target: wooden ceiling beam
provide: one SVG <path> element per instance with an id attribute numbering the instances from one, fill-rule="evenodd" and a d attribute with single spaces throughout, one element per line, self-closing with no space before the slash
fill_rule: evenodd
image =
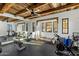
<path id="1" fill-rule="evenodd" d="M 62 6 L 55 8 L 50 9 L 46 11 L 38 13 L 41 14 L 51 12 L 58 10 L 61 10 L 62 9 L 71 7 L 75 5 L 79 5 L 79 3 L 69 3 L 69 4 Z"/>
<path id="2" fill-rule="evenodd" d="M 6 3 L 3 7 L 1 11 L 2 13 L 6 13 L 14 4 L 15 3 Z"/>
<path id="3" fill-rule="evenodd" d="M 5 4 L 6 3 L 2 3 L 0 6 L 0 11 L 1 11 Z"/>
<path id="4" fill-rule="evenodd" d="M 23 13 L 27 11 L 26 9 L 23 9 L 18 12 L 17 11 L 15 15 Z"/>
<path id="5" fill-rule="evenodd" d="M 51 9 L 53 11 L 55 9 L 55 10 L 60 8 L 61 10 L 61 7 L 64 7 L 62 6 L 55 8 L 53 6 L 51 3 L 48 3 L 48 4 L 50 8 L 50 9 L 42 12 L 36 12 L 39 13 L 41 15 L 43 13 L 49 12 Z M 37 18 L 37 17 L 33 17 L 29 16 L 29 18 Z M 67 5 L 70 5 L 70 3 L 67 3 Z M 65 4 L 64 6 L 66 6 Z M 41 16 L 37 16 L 39 17 Z M 27 18 L 27 17 L 26 16 L 26 18 Z"/>
<path id="6" fill-rule="evenodd" d="M 13 20 L 9 20 L 9 22 L 16 21 L 16 19 L 11 19 Z"/>
<path id="7" fill-rule="evenodd" d="M 31 17 L 31 15 L 27 16 L 25 16 L 24 19 L 29 18 L 27 17 Z"/>
<path id="8" fill-rule="evenodd" d="M 21 3 L 22 4 L 18 3 L 18 6 L 24 7 L 25 10 L 26 7 L 28 7 L 28 4 L 26 3 L 27 5 L 21 5 L 25 3 Z M 17 5 L 17 2 L 15 6 L 11 8 L 15 10 L 18 11 L 15 6 Z M 24 10 L 22 9 L 22 10 Z M 25 7 L 24 6 L 25 6 Z M 17 7 L 18 8 L 18 7 Z"/>
<path id="9" fill-rule="evenodd" d="M 3 21 L 8 20 L 9 17 L 7 17 L 2 20 Z"/>
<path id="10" fill-rule="evenodd" d="M 41 12 L 36 12 L 40 14 L 40 15 L 44 12 L 49 12 L 49 10 L 52 10 L 53 12 L 53 9 L 57 9 L 61 7 L 63 6 L 61 6 L 56 8 L 52 7 L 54 6 L 50 4 L 52 3 L 48 3 L 48 4 L 50 8 L 51 9 Z M 38 18 L 36 17 L 38 16 L 34 17 L 29 16 L 30 19 L 34 18 Z M 24 17 L 27 18 L 29 17 Z M 39 15 L 38 17 L 40 17 Z"/>
<path id="11" fill-rule="evenodd" d="M 30 9 L 36 8 L 45 4 L 46 3 L 40 3 L 34 6 L 30 7 Z M 25 18 L 31 17 L 31 15 L 24 17 Z"/>
<path id="12" fill-rule="evenodd" d="M 16 13 L 16 15 L 19 14 L 26 12 L 27 10 L 28 9 L 31 10 L 29 9 L 33 9 L 46 3 L 34 3 L 34 4 L 27 7 L 27 9 L 26 9 L 26 8 Z"/>
<path id="13" fill-rule="evenodd" d="M 51 10 L 46 12 L 40 13 L 41 16 L 33 17 L 29 17 L 29 19 L 37 18 L 43 16 L 49 15 L 49 14 L 53 14 L 61 12 L 68 11 L 72 9 L 76 9 L 79 8 L 79 3 L 76 4 L 77 3 L 71 4 L 65 5 L 65 7 L 61 6 L 63 7 L 55 10 Z M 58 11 L 59 9 L 59 12 L 55 12 L 53 11 Z M 76 6 L 73 8 L 71 7 Z M 48 14 L 44 14 L 45 13 L 46 13 Z"/>
<path id="14" fill-rule="evenodd" d="M 17 12 L 16 13 L 15 15 L 23 13 L 27 11 L 26 8 L 28 8 L 33 5 L 30 5 L 26 4 L 29 6 Z"/>
<path id="15" fill-rule="evenodd" d="M 8 22 L 13 22 L 22 21 L 18 19 L 14 19 Z"/>
<path id="16" fill-rule="evenodd" d="M 32 9 L 36 8 L 45 4 L 46 3 L 34 3 L 33 5 L 28 8 L 28 9 Z"/>

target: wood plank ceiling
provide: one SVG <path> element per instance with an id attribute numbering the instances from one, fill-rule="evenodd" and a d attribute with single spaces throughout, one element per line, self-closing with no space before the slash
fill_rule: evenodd
<path id="1" fill-rule="evenodd" d="M 34 18 L 45 16 L 50 14 L 59 13 L 59 12 L 69 11 L 70 10 L 79 8 L 79 3 L 0 3 L 0 13 L 9 13 L 15 15 L 15 16 L 21 16 L 21 17 L 24 17 L 26 19 L 26 18 L 33 19 Z M 12 19 L 13 18 L 5 17 L 5 16 L 0 16 L 0 18 L 2 21 L 6 21 L 6 20 L 10 22 L 14 22 L 17 21 L 17 19 Z M 7 20 L 8 19 L 8 20 Z"/>

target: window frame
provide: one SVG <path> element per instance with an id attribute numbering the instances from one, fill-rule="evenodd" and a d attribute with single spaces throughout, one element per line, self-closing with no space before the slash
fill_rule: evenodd
<path id="1" fill-rule="evenodd" d="M 69 18 L 63 18 L 62 21 L 62 34 L 68 34 L 69 32 Z M 63 27 L 64 26 L 63 23 L 64 20 L 67 20 L 67 33 L 64 33 L 63 30 L 64 30 Z"/>
<path id="2" fill-rule="evenodd" d="M 52 22 L 48 22 L 50 21 L 46 22 L 45 26 L 46 25 L 45 29 L 46 31 L 47 32 L 52 32 Z M 48 27 L 47 29 L 47 23 L 51 23 L 50 24 L 49 28 L 50 26 L 51 28 L 50 27 L 51 31 L 47 31 Z"/>
<path id="3" fill-rule="evenodd" d="M 32 22 L 32 31 L 35 32 L 35 22 Z"/>
<path id="4" fill-rule="evenodd" d="M 54 26 L 54 21 L 53 22 L 53 33 L 57 33 L 58 31 L 58 17 L 53 19 L 54 20 L 57 20 L 57 31 L 55 31 Z"/>
<path id="5" fill-rule="evenodd" d="M 28 23 L 26 23 L 26 31 L 28 31 Z"/>
<path id="6" fill-rule="evenodd" d="M 42 32 L 45 32 L 46 31 L 45 27 L 46 29 L 45 22 L 43 22 L 42 25 Z M 44 29 L 44 30 L 43 31 L 43 29 Z"/>

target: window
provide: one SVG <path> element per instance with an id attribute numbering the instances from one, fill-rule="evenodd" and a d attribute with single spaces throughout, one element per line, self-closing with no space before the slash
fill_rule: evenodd
<path id="1" fill-rule="evenodd" d="M 45 32 L 45 23 L 42 23 L 42 32 Z"/>
<path id="2" fill-rule="evenodd" d="M 35 29 L 35 23 L 33 21 L 32 26 L 32 30 L 34 33 Z"/>
<path id="3" fill-rule="evenodd" d="M 22 24 L 22 31 L 25 31 L 25 24 Z"/>
<path id="4" fill-rule="evenodd" d="M 6 25 L 8 26 L 7 30 L 10 31 L 12 30 L 12 25 L 10 24 Z"/>
<path id="5" fill-rule="evenodd" d="M 46 31 L 48 32 L 52 32 L 52 22 L 46 22 Z"/>
<path id="6" fill-rule="evenodd" d="M 26 23 L 26 31 L 28 31 L 28 23 Z"/>
<path id="7" fill-rule="evenodd" d="M 19 31 L 17 30 L 24 31 L 25 31 L 25 23 L 24 22 L 22 23 L 18 23 L 17 26 L 16 30 Z"/>
<path id="8" fill-rule="evenodd" d="M 63 20 L 62 18 L 62 33 L 64 34 L 68 34 L 69 24 L 69 19 L 68 18 L 64 18 Z"/>
<path id="9" fill-rule="evenodd" d="M 58 18 L 55 18 L 53 21 L 53 32 L 56 33 L 58 32 Z"/>

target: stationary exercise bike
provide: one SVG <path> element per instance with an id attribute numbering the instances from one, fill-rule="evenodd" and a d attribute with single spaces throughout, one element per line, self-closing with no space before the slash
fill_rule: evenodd
<path id="1" fill-rule="evenodd" d="M 65 45 L 64 44 L 61 40 L 63 40 L 65 39 L 61 37 L 57 34 L 54 35 L 57 37 L 56 48 L 56 49 L 55 53 L 60 56 L 74 56 L 76 55 L 72 52 L 71 48 Z"/>

